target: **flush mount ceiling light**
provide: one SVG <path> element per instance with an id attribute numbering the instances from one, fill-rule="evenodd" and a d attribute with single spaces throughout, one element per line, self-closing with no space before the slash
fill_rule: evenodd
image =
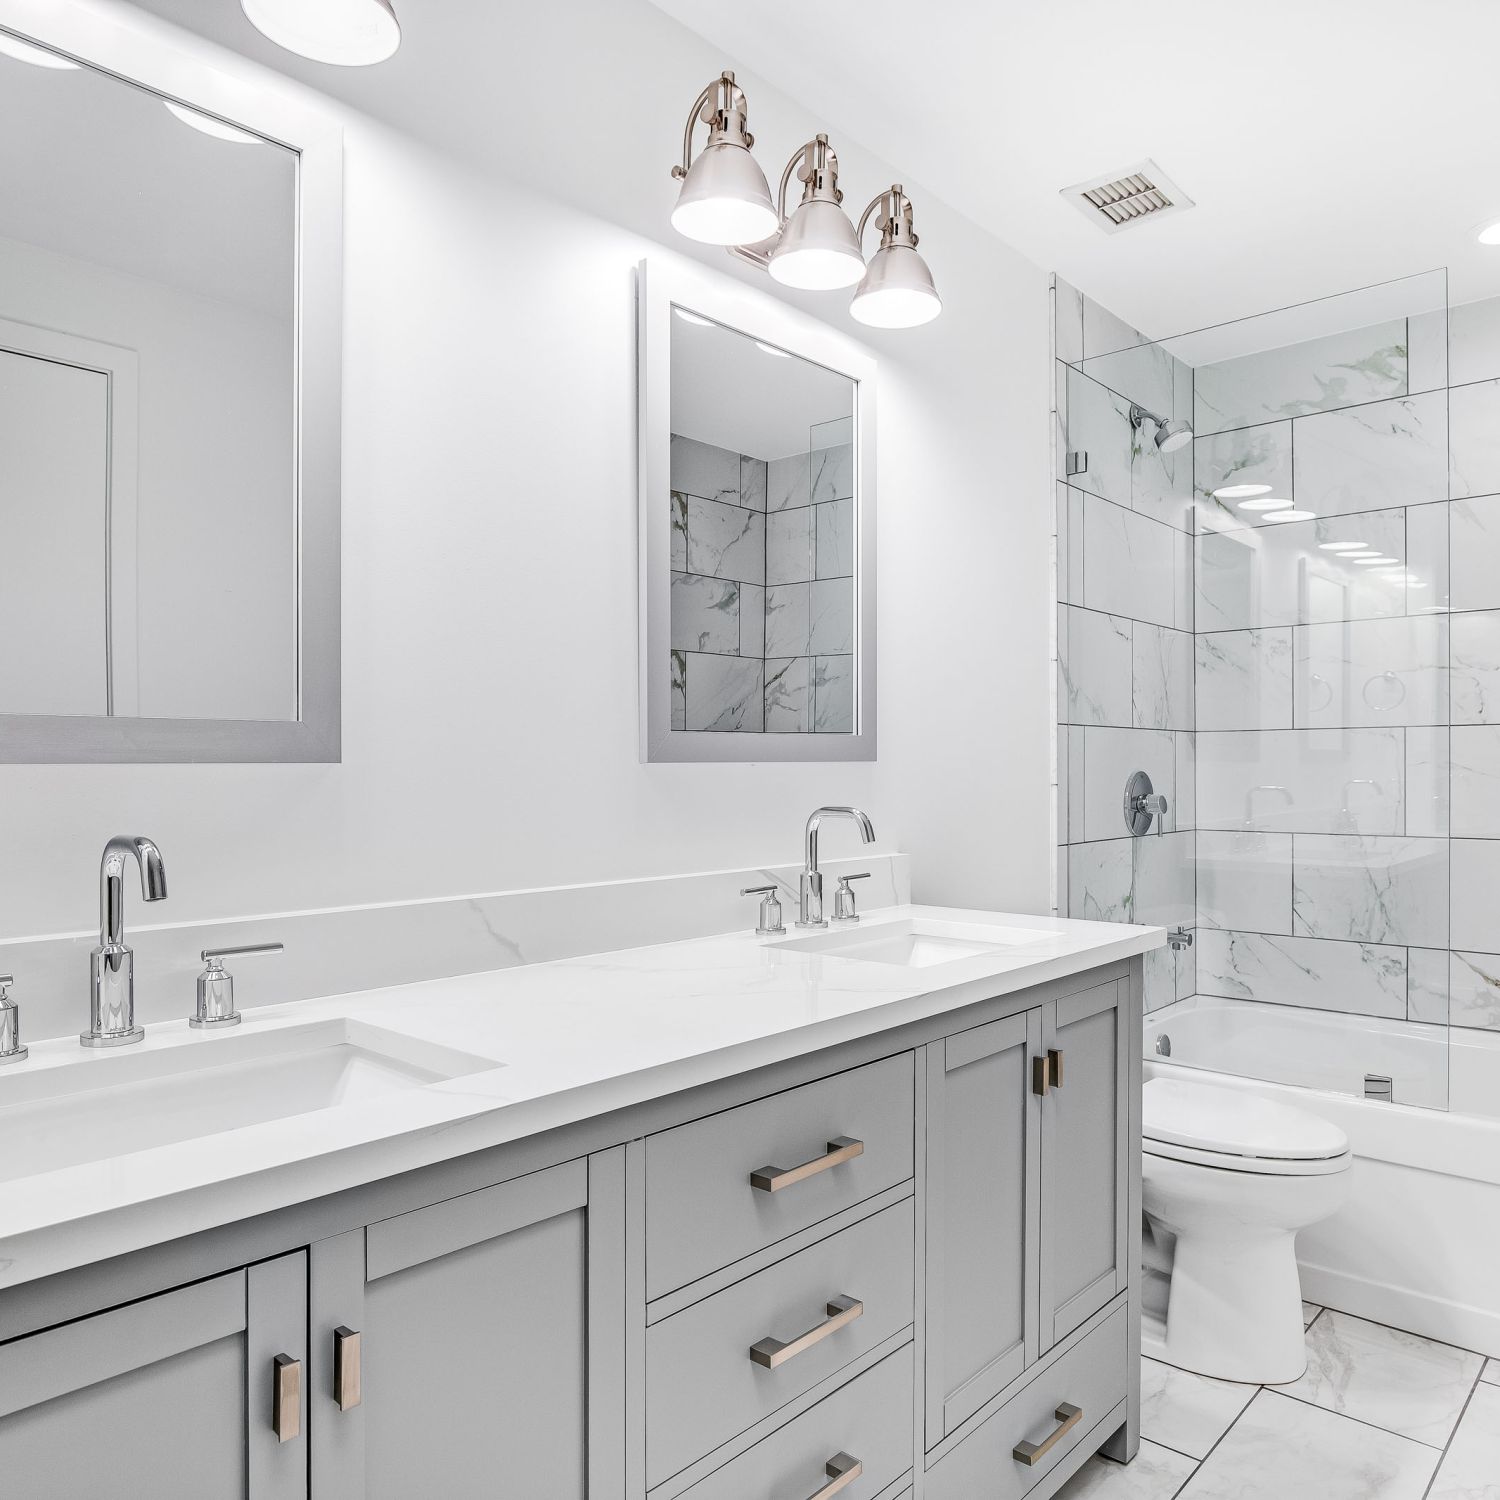
<path id="1" fill-rule="evenodd" d="M 1231 499 L 1236 500 L 1269 494 L 1273 486 L 1265 484 L 1245 483 L 1225 486 L 1210 491 L 1212 498 L 1224 500 Z"/>
<path id="2" fill-rule="evenodd" d="M 194 109 L 171 100 L 163 100 L 166 109 L 182 122 L 205 135 L 224 141 L 237 144 L 261 144 L 261 138 Z"/>
<path id="3" fill-rule="evenodd" d="M 751 154 L 754 138 L 747 129 L 747 100 L 728 70 L 701 92 L 689 113 L 683 139 L 683 162 L 671 172 L 682 183 L 670 221 L 679 232 L 698 242 L 729 247 L 757 242 L 776 232 L 780 223 L 763 173 Z M 708 126 L 708 140 L 695 161 L 692 156 L 693 129 L 700 122 Z"/>
<path id="4" fill-rule="evenodd" d="M 1239 501 L 1236 507 L 1241 510 L 1255 512 L 1269 512 L 1291 508 L 1294 503 L 1290 500 L 1267 496 L 1268 497 Z"/>
<path id="5" fill-rule="evenodd" d="M 401 42 L 401 30 L 390 0 L 241 0 L 242 10 L 251 23 L 271 41 L 288 50 L 317 62 L 345 66 L 365 66 L 382 62 L 395 53 Z"/>
<path id="6" fill-rule="evenodd" d="M 899 183 L 871 200 L 856 228 L 844 210 L 837 155 L 821 132 L 794 152 L 783 171 L 775 201 L 751 152 L 755 140 L 746 127 L 748 104 L 727 70 L 695 99 L 684 130 L 682 162 L 671 170 L 682 185 L 670 220 L 680 233 L 701 243 L 722 245 L 731 254 L 767 272 L 781 284 L 803 290 L 835 290 L 858 284 L 850 309 L 853 317 L 870 326 L 892 328 L 914 327 L 939 315 L 942 306 L 930 271 L 916 248 L 911 205 Z M 876 212 L 882 242 L 867 267 L 862 249 L 864 228 Z M 691 150 L 698 123 L 708 126 L 709 140 L 695 160 Z M 788 214 L 787 195 L 793 178 L 803 184 L 801 201 Z"/>
<path id="7" fill-rule="evenodd" d="M 1146 408 L 1132 403 L 1129 414 L 1131 425 L 1136 431 L 1141 431 L 1146 420 L 1152 422 L 1155 427 L 1154 441 L 1158 450 L 1165 454 L 1178 451 L 1192 441 L 1193 431 L 1189 423 L 1181 420 L 1168 421 Z"/>
<path id="8" fill-rule="evenodd" d="M 24 41 L 5 32 L 0 32 L 0 53 L 22 62 L 52 70 L 76 70 L 80 67 L 78 63 L 42 47 Z"/>

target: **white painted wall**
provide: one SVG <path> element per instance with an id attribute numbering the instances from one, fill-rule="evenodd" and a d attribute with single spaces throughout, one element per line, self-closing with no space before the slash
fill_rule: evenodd
<path id="1" fill-rule="evenodd" d="M 78 929 L 94 918 L 96 858 L 105 836 L 123 828 L 155 836 L 168 859 L 171 899 L 151 917 L 181 919 L 760 864 L 796 857 L 804 814 L 820 801 L 855 802 L 870 810 L 883 844 L 911 852 L 917 899 L 1040 911 L 1048 907 L 1048 290 L 1043 272 L 909 184 L 948 312 L 926 330 L 869 339 L 879 359 L 879 761 L 861 766 L 643 766 L 637 762 L 633 264 L 667 241 L 671 162 L 691 95 L 728 60 L 640 0 L 590 0 L 566 7 L 426 6 L 411 18 L 401 71 L 309 69 L 321 82 L 448 137 L 430 143 L 330 101 L 346 130 L 347 257 L 344 440 L 344 764 L 337 766 L 36 767 L 0 769 L 0 935 Z M 767 164 L 824 122 L 744 74 Z M 870 192 L 900 175 L 840 138 L 846 181 Z M 554 146 L 541 126 L 566 75 L 588 121 L 562 123 Z M 426 92 L 410 78 L 436 50 L 443 66 Z M 522 185 L 546 169 L 569 205 Z M 843 323 L 840 298 L 793 298 Z M 229 27 L 239 9 L 228 5 L 200 24 Z M 433 33 L 460 11 L 466 33 Z M 846 852 L 837 828 L 825 840 L 830 856 Z"/>

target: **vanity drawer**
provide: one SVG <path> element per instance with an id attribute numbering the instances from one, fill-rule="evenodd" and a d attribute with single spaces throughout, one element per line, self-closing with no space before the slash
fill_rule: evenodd
<path id="1" fill-rule="evenodd" d="M 647 1297 L 651 1300 L 757 1251 L 909 1178 L 913 1171 L 914 1061 L 909 1052 L 653 1135 L 646 1142 Z M 785 1173 L 752 1185 L 751 1176 L 769 1165 Z M 832 1142 L 859 1142 L 860 1153 L 832 1151 Z"/>
<path id="2" fill-rule="evenodd" d="M 849 1227 L 651 1326 L 646 1333 L 647 1486 L 662 1482 L 901 1331 L 912 1323 L 914 1208 L 909 1199 Z"/>
<path id="3" fill-rule="evenodd" d="M 934 1466 L 927 1476 L 926 1500 L 1017 1500 L 1045 1478 L 1127 1397 L 1127 1313 L 1122 1306 L 1083 1340 L 1044 1369 L 997 1412 Z M 1082 1412 L 1067 1431 L 1030 1466 L 1014 1457 L 1014 1449 L 1023 1442 L 1042 1446 L 1060 1425 L 1058 1409 L 1065 1404 Z"/>
<path id="4" fill-rule="evenodd" d="M 851 1500 L 877 1496 L 911 1469 L 913 1458 L 912 1413 L 913 1351 L 909 1344 L 796 1418 L 688 1491 L 682 1500 L 765 1500 L 769 1496 L 811 1496 L 848 1469 L 848 1459 L 860 1465 L 859 1475 L 847 1483 L 844 1491 Z"/>

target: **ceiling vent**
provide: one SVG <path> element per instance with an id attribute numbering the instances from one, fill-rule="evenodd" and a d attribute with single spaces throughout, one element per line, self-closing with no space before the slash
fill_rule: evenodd
<path id="1" fill-rule="evenodd" d="M 1107 233 L 1112 233 L 1192 207 L 1194 202 L 1148 159 L 1131 169 L 1063 189 L 1062 195 L 1072 201 L 1090 220 Z"/>

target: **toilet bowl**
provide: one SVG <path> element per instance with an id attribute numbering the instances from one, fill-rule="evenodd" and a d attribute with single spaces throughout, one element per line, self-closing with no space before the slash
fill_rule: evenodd
<path id="1" fill-rule="evenodd" d="M 1351 1155 L 1347 1138 L 1338 1127 L 1310 1112 L 1216 1085 L 1155 1078 L 1145 1084 L 1143 1099 L 1143 1203 L 1156 1246 L 1171 1245 L 1170 1283 L 1164 1325 L 1148 1318 L 1143 1334 L 1145 1353 L 1184 1369 L 1228 1380 L 1279 1385 L 1300 1378 L 1306 1366 L 1300 1282 L 1295 1256 L 1296 1232 L 1335 1213 L 1347 1195 Z"/>

